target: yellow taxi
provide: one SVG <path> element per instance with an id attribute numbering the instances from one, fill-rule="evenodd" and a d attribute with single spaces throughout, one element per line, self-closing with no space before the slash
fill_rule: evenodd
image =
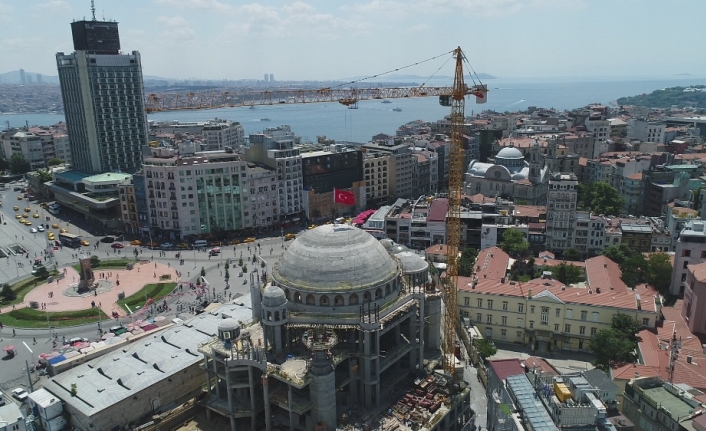
<path id="1" fill-rule="evenodd" d="M 313 224 L 307 228 L 310 230 L 315 229 L 317 227 L 319 227 L 315 224 Z"/>
<path id="2" fill-rule="evenodd" d="M 291 240 L 296 238 L 296 234 L 292 233 L 288 233 L 285 235 L 285 239 L 287 240 Z"/>
<path id="3" fill-rule="evenodd" d="M 235 245 L 240 244 L 241 241 L 237 239 L 233 239 L 229 240 L 228 244 L 231 245 Z"/>
<path id="4" fill-rule="evenodd" d="M 177 244 L 176 248 L 181 249 L 187 249 L 189 248 L 189 244 L 185 243 L 181 243 Z"/>
<path id="5" fill-rule="evenodd" d="M 19 207 L 18 206 L 14 206 L 13 209 L 15 211 L 19 211 Z"/>
<path id="6" fill-rule="evenodd" d="M 59 227 L 60 226 L 56 223 L 55 223 L 50 226 L 54 229 L 58 229 Z"/>
<path id="7" fill-rule="evenodd" d="M 22 215 L 20 214 L 16 214 L 15 217 L 17 219 L 22 219 Z"/>
<path id="8" fill-rule="evenodd" d="M 47 204 L 43 202 L 43 203 L 40 204 L 40 207 L 45 209 L 47 208 Z"/>
<path id="9" fill-rule="evenodd" d="M 33 216 L 33 218 L 38 219 L 40 217 L 38 213 L 34 213 Z"/>
<path id="10" fill-rule="evenodd" d="M 18 195 L 17 198 L 17 200 L 23 200 L 23 196 L 22 195 Z"/>
<path id="11" fill-rule="evenodd" d="M 28 220 L 23 220 L 23 224 L 26 226 L 30 226 L 33 224 Z"/>
<path id="12" fill-rule="evenodd" d="M 255 241 L 257 239 L 254 237 L 249 237 L 245 239 L 242 241 L 245 243 L 251 243 Z"/>
<path id="13" fill-rule="evenodd" d="M 154 248 L 159 247 L 159 243 L 155 242 L 149 242 L 147 245 L 147 247 Z"/>
<path id="14" fill-rule="evenodd" d="M 28 218 L 29 216 L 29 214 L 25 213 L 23 214 L 22 215 L 23 218 Z"/>
<path id="15" fill-rule="evenodd" d="M 68 230 L 64 228 L 61 228 L 60 231 L 60 233 L 68 233 Z"/>
<path id="16" fill-rule="evenodd" d="M 140 246 L 142 244 L 140 240 L 132 240 L 130 243 L 131 245 L 136 246 Z"/>
<path id="17" fill-rule="evenodd" d="M 85 240 L 82 240 L 80 241 L 82 246 L 90 246 L 90 243 L 89 242 Z"/>
<path id="18" fill-rule="evenodd" d="M 26 207 L 24 210 L 24 211 L 29 213 L 30 211 L 31 213 L 31 209 L 30 207 Z"/>
<path id="19" fill-rule="evenodd" d="M 218 247 L 222 246 L 222 242 L 218 241 L 211 241 L 209 244 L 210 247 Z"/>
<path id="20" fill-rule="evenodd" d="M 49 241 L 53 241 L 55 240 L 55 236 L 52 234 L 53 235 L 48 235 L 48 237 L 47 237 Z"/>

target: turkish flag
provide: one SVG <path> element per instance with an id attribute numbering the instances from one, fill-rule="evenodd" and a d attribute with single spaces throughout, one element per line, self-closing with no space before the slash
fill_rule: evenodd
<path id="1" fill-rule="evenodd" d="M 352 192 L 342 190 L 338 190 L 334 188 L 334 203 L 340 203 L 346 205 L 355 205 L 355 200 L 354 193 Z"/>

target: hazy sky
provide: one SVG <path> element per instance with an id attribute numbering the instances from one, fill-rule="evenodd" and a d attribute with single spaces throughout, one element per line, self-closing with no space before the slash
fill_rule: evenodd
<path id="1" fill-rule="evenodd" d="M 262 78 L 263 73 L 274 73 L 276 80 L 335 79 L 369 75 L 410 64 L 447 52 L 460 44 L 475 70 L 503 77 L 578 76 L 637 76 L 666 77 L 684 73 L 706 76 L 706 57 L 699 46 L 705 41 L 703 19 L 706 15 L 706 0 L 370 0 L 352 1 L 330 0 L 285 1 L 173 0 L 96 0 L 97 17 L 119 21 L 123 51 L 140 50 L 145 74 L 174 78 L 231 79 Z M 0 72 L 19 69 L 51 75 L 56 75 L 55 52 L 72 52 L 70 21 L 90 17 L 90 0 L 0 0 Z M 445 58 L 400 72 L 428 76 L 444 64 Z M 439 73 L 449 75 L 453 73 L 450 61 Z"/>

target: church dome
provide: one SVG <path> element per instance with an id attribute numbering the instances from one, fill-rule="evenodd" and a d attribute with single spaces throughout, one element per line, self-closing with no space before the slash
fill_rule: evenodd
<path id="1" fill-rule="evenodd" d="M 321 226 L 303 233 L 292 242 L 273 268 L 272 276 L 275 281 L 284 288 L 290 287 L 295 289 L 316 292 L 331 292 L 351 290 L 359 290 L 379 285 L 395 278 L 399 273 L 398 265 L 381 243 L 370 234 L 360 229 L 347 225 L 332 225 Z"/>
<path id="2" fill-rule="evenodd" d="M 518 149 L 514 147 L 505 147 L 500 150 L 496 155 L 496 159 L 524 159 L 522 152 Z"/>
<path id="3" fill-rule="evenodd" d="M 265 289 L 263 293 L 262 300 L 262 304 L 267 307 L 279 307 L 287 302 L 284 291 L 280 287 L 269 284 Z"/>

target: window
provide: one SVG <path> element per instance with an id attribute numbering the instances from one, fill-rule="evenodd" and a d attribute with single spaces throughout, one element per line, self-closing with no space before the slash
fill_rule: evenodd
<path id="1" fill-rule="evenodd" d="M 561 309 L 560 308 L 556 308 L 555 311 L 555 315 L 556 317 L 560 317 L 561 313 Z"/>
<path id="2" fill-rule="evenodd" d="M 592 321 L 594 322 L 598 322 L 599 317 L 599 313 L 597 312 L 593 312 L 592 315 Z"/>
<path id="3" fill-rule="evenodd" d="M 699 257 L 703 258 L 706 258 L 706 251 L 701 251 L 701 256 Z"/>
<path id="4" fill-rule="evenodd" d="M 565 324 L 564 331 L 566 333 L 570 333 L 571 325 L 569 324 Z"/>
<path id="5" fill-rule="evenodd" d="M 519 313 L 523 313 L 524 311 L 524 304 L 518 304 L 518 311 Z"/>
<path id="6" fill-rule="evenodd" d="M 477 313 L 476 318 L 476 322 L 481 322 L 482 320 L 482 315 L 481 313 Z"/>
<path id="7" fill-rule="evenodd" d="M 683 269 L 687 269 L 687 267 L 689 263 L 690 262 L 686 261 L 684 262 L 683 263 Z"/>
<path id="8" fill-rule="evenodd" d="M 549 307 L 541 307 L 541 324 L 544 325 L 548 325 L 548 319 Z"/>
<path id="9" fill-rule="evenodd" d="M 492 324 L 492 314 L 488 314 L 486 320 L 488 324 Z"/>
<path id="10" fill-rule="evenodd" d="M 516 335 L 518 339 L 522 339 L 523 337 L 523 332 L 521 331 L 517 331 Z"/>
<path id="11" fill-rule="evenodd" d="M 582 321 L 586 321 L 587 319 L 587 311 L 581 311 L 581 319 Z"/>
<path id="12" fill-rule="evenodd" d="M 592 327 L 590 331 L 590 334 L 592 337 L 596 335 L 597 331 L 597 328 L 593 327 Z"/>
<path id="13" fill-rule="evenodd" d="M 534 314 L 535 312 L 535 307 L 536 306 L 532 305 L 530 307 L 530 313 Z"/>
<path id="14" fill-rule="evenodd" d="M 524 327 L 524 319 L 522 318 L 518 318 L 517 321 L 517 327 Z"/>
<path id="15" fill-rule="evenodd" d="M 477 299 L 477 308 L 482 308 L 482 306 L 483 300 L 481 299 Z"/>
<path id="16" fill-rule="evenodd" d="M 690 257 L 691 253 L 691 250 L 682 250 L 681 256 L 684 257 Z"/>
<path id="17" fill-rule="evenodd" d="M 502 316 L 501 319 L 501 324 L 504 326 L 508 325 L 507 324 L 507 316 Z"/>
<path id="18" fill-rule="evenodd" d="M 570 319 L 573 318 L 573 313 L 572 309 L 566 309 L 566 318 Z"/>
<path id="19" fill-rule="evenodd" d="M 486 334 L 485 334 L 488 339 L 492 338 L 492 328 L 488 327 L 486 329 Z"/>
<path id="20" fill-rule="evenodd" d="M 501 338 L 505 339 L 507 336 L 507 330 L 503 329 L 501 329 Z"/>
<path id="21" fill-rule="evenodd" d="M 507 301 L 503 301 L 502 304 L 502 309 L 503 311 L 507 311 L 508 307 L 508 303 Z"/>
<path id="22" fill-rule="evenodd" d="M 487 308 L 489 309 L 493 309 L 493 300 L 489 300 L 491 299 L 487 300 Z"/>
<path id="23" fill-rule="evenodd" d="M 648 327 L 650 326 L 650 322 L 649 318 L 643 318 L 642 321 L 642 325 Z"/>
<path id="24" fill-rule="evenodd" d="M 469 306 L 470 300 L 470 298 L 468 297 L 464 297 L 464 306 Z"/>
<path id="25" fill-rule="evenodd" d="M 585 335 L 585 328 L 587 327 L 583 326 L 580 326 L 579 330 L 579 334 L 581 335 Z"/>
<path id="26" fill-rule="evenodd" d="M 534 321 L 529 321 L 529 328 L 534 328 Z"/>

